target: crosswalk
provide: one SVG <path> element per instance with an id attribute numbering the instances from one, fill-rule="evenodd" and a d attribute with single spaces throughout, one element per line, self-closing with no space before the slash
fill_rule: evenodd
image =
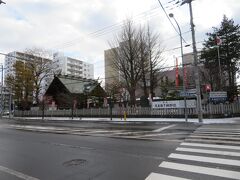
<path id="1" fill-rule="evenodd" d="M 212 127 L 210 128 L 200 127 L 193 133 L 185 139 L 185 141 L 180 144 L 173 153 L 170 154 L 166 160 L 162 162 L 156 170 L 148 175 L 144 180 L 176 180 L 199 179 L 199 180 L 206 179 L 212 180 L 217 179 L 240 179 L 240 128 L 230 128 Z"/>

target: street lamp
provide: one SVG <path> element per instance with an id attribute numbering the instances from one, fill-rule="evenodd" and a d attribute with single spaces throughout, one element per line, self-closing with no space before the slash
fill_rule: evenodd
<path id="1" fill-rule="evenodd" d="M 188 113 L 187 115 L 187 110 L 186 95 L 186 89 L 185 84 L 184 73 L 185 75 L 184 71 L 184 67 L 183 56 L 183 46 L 182 39 L 183 39 L 181 30 L 179 25 L 175 18 L 173 13 L 170 13 L 169 16 L 171 18 L 173 18 L 178 28 L 180 37 L 181 50 L 182 66 L 183 81 L 183 85 L 184 101 L 184 110 L 185 120 L 187 123 Z"/>
<path id="2" fill-rule="evenodd" d="M 208 48 L 211 49 L 217 48 L 217 52 L 218 64 L 219 73 L 220 85 L 220 90 L 224 90 L 222 89 L 223 87 L 222 78 L 221 63 L 220 54 L 219 49 L 219 45 L 215 45 L 217 46 L 212 46 Z"/>

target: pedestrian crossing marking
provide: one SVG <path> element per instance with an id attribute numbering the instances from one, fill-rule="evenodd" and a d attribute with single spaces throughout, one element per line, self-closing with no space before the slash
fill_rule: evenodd
<path id="1" fill-rule="evenodd" d="M 203 162 L 210 163 L 221 164 L 225 165 L 240 166 L 240 162 L 239 160 L 235 160 L 219 158 L 215 158 L 202 156 L 190 155 L 183 154 L 171 153 L 168 157 L 170 158 L 186 160 L 193 161 Z"/>
<path id="2" fill-rule="evenodd" d="M 185 141 L 190 142 L 202 142 L 207 143 L 205 142 L 210 143 L 214 143 L 229 144 L 233 144 L 240 145 L 240 142 L 238 141 L 232 141 L 226 140 L 228 141 L 219 140 L 205 139 L 191 139 L 187 138 L 189 139 L 185 139 Z"/>
<path id="3" fill-rule="evenodd" d="M 185 172 L 201 174 L 218 177 L 225 178 L 236 179 L 240 180 L 240 173 L 238 170 L 240 166 L 240 161 L 232 158 L 228 160 L 228 157 L 240 157 L 240 129 L 211 128 L 198 128 L 194 133 L 186 138 L 185 141 L 181 143 L 179 147 L 176 148 L 175 153 L 171 153 L 167 158 L 174 159 L 174 162 L 163 161 L 159 166 L 161 168 L 165 168 L 171 170 L 175 170 Z M 228 169 L 221 168 L 205 167 L 206 163 L 211 164 L 221 165 L 221 167 L 228 166 Z M 178 163 L 177 160 L 184 160 L 188 162 L 187 164 Z M 234 167 L 235 171 L 233 170 L 229 170 L 230 167 Z M 210 157 L 214 155 L 218 155 L 218 157 Z M 165 179 L 163 178 L 155 178 L 158 179 Z M 211 179 L 217 179 L 212 177 L 211 177 Z M 204 165 L 198 165 L 202 163 Z M 222 156 L 225 157 L 218 158 Z"/>
<path id="4" fill-rule="evenodd" d="M 216 132 L 210 131 L 195 131 L 194 134 L 215 134 L 213 135 L 220 134 L 233 134 L 240 135 L 240 132 L 233 132 L 235 131 L 231 132 L 221 131 Z"/>
<path id="5" fill-rule="evenodd" d="M 195 173 L 208 175 L 221 177 L 228 178 L 236 179 L 240 179 L 240 172 L 227 170 L 212 168 L 200 166 L 192 165 L 183 164 L 179 163 L 168 162 L 164 161 L 158 166 L 160 167 L 172 169 L 177 170 L 190 172 Z"/>
<path id="6" fill-rule="evenodd" d="M 211 137 L 215 137 L 217 135 L 219 137 L 240 137 L 240 134 L 229 134 L 231 133 L 225 134 L 221 133 L 217 134 L 203 133 L 197 133 L 193 134 L 196 136 Z"/>
<path id="7" fill-rule="evenodd" d="M 240 142 L 240 138 L 232 137 L 226 137 L 216 136 L 218 137 L 213 136 L 209 137 L 205 136 L 192 135 L 188 137 L 195 138 L 200 138 L 213 139 L 220 139 L 233 140 L 239 140 Z"/>
<path id="8" fill-rule="evenodd" d="M 144 180 L 189 180 L 191 179 L 187 179 L 178 177 L 172 176 L 161 174 L 156 173 L 152 173 Z"/>
<path id="9" fill-rule="evenodd" d="M 212 130 L 210 131 L 214 130 L 223 131 L 228 131 L 232 132 L 233 131 L 239 131 L 240 133 L 240 129 L 239 128 L 235 129 L 229 128 L 208 128 L 200 127 L 202 128 L 198 128 L 197 131 L 204 130 Z"/>
<path id="10" fill-rule="evenodd" d="M 215 148 L 224 149 L 239 150 L 240 150 L 240 146 L 236 146 L 224 145 L 208 144 L 198 143 L 192 143 L 184 142 L 179 145 L 183 146 L 187 146 L 200 147 Z"/>
<path id="11" fill-rule="evenodd" d="M 207 154 L 221 155 L 228 156 L 233 156 L 240 157 L 240 153 L 236 152 L 223 151 L 211 150 L 201 149 L 185 148 L 179 147 L 175 150 L 178 151 L 189 152 L 193 152 Z"/>

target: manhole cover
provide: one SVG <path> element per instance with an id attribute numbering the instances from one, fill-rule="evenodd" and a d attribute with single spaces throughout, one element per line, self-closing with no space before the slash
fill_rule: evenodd
<path id="1" fill-rule="evenodd" d="M 87 160 L 83 159 L 72 159 L 74 160 L 67 161 L 63 163 L 63 166 L 69 167 L 73 166 L 77 166 L 81 165 L 82 166 L 86 164 L 87 162 Z"/>

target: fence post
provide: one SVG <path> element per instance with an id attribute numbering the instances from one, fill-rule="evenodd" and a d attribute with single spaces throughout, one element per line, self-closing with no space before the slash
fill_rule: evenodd
<path id="1" fill-rule="evenodd" d="M 222 102 L 220 105 L 221 109 L 221 113 L 224 115 L 225 114 Z M 226 108 L 226 107 L 225 106 L 225 108 Z"/>
<path id="2" fill-rule="evenodd" d="M 233 116 L 235 113 L 235 103 L 232 103 L 231 105 Z"/>

